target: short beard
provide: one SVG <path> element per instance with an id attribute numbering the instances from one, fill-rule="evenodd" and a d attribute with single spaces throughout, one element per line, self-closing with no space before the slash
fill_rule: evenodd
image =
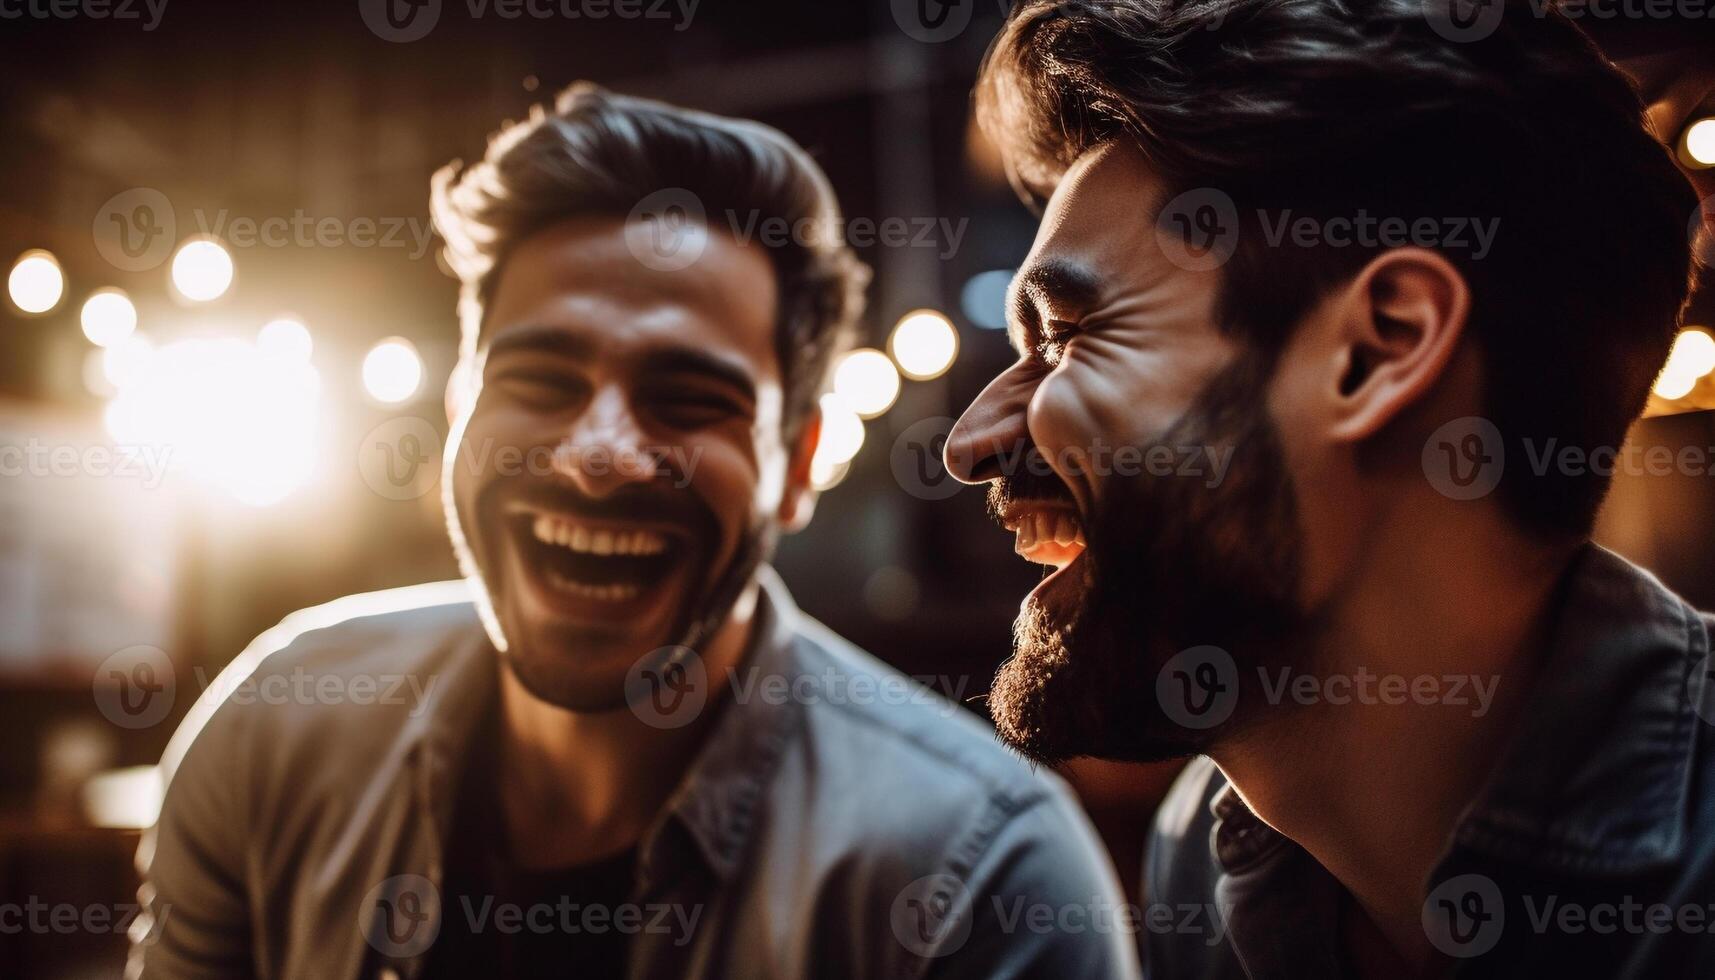
<path id="1" fill-rule="evenodd" d="M 1231 716 L 1208 728 L 1187 728 L 1166 715 L 1157 696 L 1157 678 L 1168 660 L 1185 648 L 1213 644 L 1230 654 L 1241 682 L 1250 666 L 1292 659 L 1291 644 L 1304 632 L 1298 597 L 1303 537 L 1280 440 L 1262 400 L 1273 359 L 1251 353 L 1209 381 L 1191 408 L 1153 445 L 1233 450 L 1233 457 L 1220 485 L 1211 489 L 1199 479 L 1177 476 L 1109 477 L 1095 514 L 1085 515 L 1087 550 L 1040 596 L 1027 600 L 1015 624 L 1015 653 L 1000 669 L 991 692 L 991 714 L 1001 737 L 1025 755 L 1049 765 L 1082 755 L 1129 761 L 1156 761 L 1196 754 L 1239 731 L 1252 716 L 1256 699 L 1239 696 Z"/>

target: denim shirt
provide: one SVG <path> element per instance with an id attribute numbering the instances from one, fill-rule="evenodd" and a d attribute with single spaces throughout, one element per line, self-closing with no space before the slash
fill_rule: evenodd
<path id="1" fill-rule="evenodd" d="M 638 847 L 633 909 L 522 920 L 534 928 L 628 928 L 631 978 L 984 977 L 1125 978 L 1139 975 L 1134 935 L 1060 913 L 1048 929 L 1029 909 L 1117 908 L 1123 900 L 1106 853 L 1064 782 L 1031 769 L 974 719 L 801 615 L 772 571 L 765 568 L 753 643 L 705 743 Z M 341 978 L 420 975 L 445 916 L 473 914 L 438 902 L 463 759 L 497 690 L 498 656 L 484 635 L 463 582 L 352 597 L 294 615 L 252 643 L 212 689 L 233 694 L 195 706 L 161 761 L 167 787 L 159 819 L 138 850 L 145 912 L 133 926 L 129 976 Z M 424 697 L 293 701 L 254 696 L 270 679 L 296 676 L 346 692 L 354 679 L 412 678 Z"/>
<path id="2" fill-rule="evenodd" d="M 1427 883 L 1423 927 L 1452 977 L 1715 977 L 1715 757 L 1711 753 L 1710 618 L 1698 613 L 1646 572 L 1592 544 L 1575 557 L 1559 592 L 1544 660 L 1519 722 L 1480 795 L 1465 809 Z M 1155 901 L 1210 904 L 1220 915 L 1219 926 L 1204 933 L 1154 933 L 1146 939 L 1146 969 L 1161 978 L 1349 977 L 1338 925 L 1344 890 L 1308 853 L 1253 815 L 1206 757 L 1188 766 L 1158 813 L 1148 851 L 1146 880 Z"/>

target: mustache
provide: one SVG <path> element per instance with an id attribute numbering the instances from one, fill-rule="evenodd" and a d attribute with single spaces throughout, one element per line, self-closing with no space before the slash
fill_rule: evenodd
<path id="1" fill-rule="evenodd" d="M 1025 463 L 1018 472 L 1000 477 L 990 483 L 986 499 L 987 513 L 993 520 L 1004 525 L 1007 515 L 1017 507 L 1027 502 L 1041 502 L 1063 504 L 1076 511 L 1076 502 L 1069 489 L 1063 481 L 1049 471 L 1035 447 L 1030 447 L 1025 457 Z"/>

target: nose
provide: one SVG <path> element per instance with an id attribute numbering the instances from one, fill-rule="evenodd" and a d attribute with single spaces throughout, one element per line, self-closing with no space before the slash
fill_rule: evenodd
<path id="1" fill-rule="evenodd" d="M 632 410 L 627 393 L 615 384 L 598 388 L 553 454 L 553 469 L 590 498 L 607 497 L 630 483 L 648 482 L 656 477 L 659 461 L 648 444 L 644 428 Z"/>
<path id="2" fill-rule="evenodd" d="M 996 377 L 976 398 L 953 426 L 945 445 L 943 462 L 948 472 L 962 482 L 969 484 L 986 483 L 1006 476 L 1004 461 L 1009 458 L 1022 458 L 1030 443 L 1027 421 L 1027 411 L 1032 389 L 1010 370 Z"/>

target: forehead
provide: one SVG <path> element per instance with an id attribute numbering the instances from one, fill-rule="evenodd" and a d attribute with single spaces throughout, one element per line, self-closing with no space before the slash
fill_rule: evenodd
<path id="1" fill-rule="evenodd" d="M 627 237 L 624 218 L 578 217 L 552 225 L 520 242 L 506 258 L 484 319 L 482 347 L 488 347 L 509 331 L 555 328 L 579 335 L 601 354 L 616 357 L 660 347 L 691 347 L 744 363 L 759 378 L 778 374 L 775 338 L 778 284 L 768 254 L 759 246 L 742 244 L 720 230 L 696 229 L 701 247 L 694 260 L 681 269 L 637 254 L 638 236 Z"/>
<path id="2" fill-rule="evenodd" d="M 1153 221 L 1165 198 L 1165 186 L 1136 147 L 1111 142 L 1087 151 L 1074 162 L 1049 198 L 1030 258 L 1077 261 L 1107 273 L 1123 267 L 1142 253 L 1157 252 Z"/>

